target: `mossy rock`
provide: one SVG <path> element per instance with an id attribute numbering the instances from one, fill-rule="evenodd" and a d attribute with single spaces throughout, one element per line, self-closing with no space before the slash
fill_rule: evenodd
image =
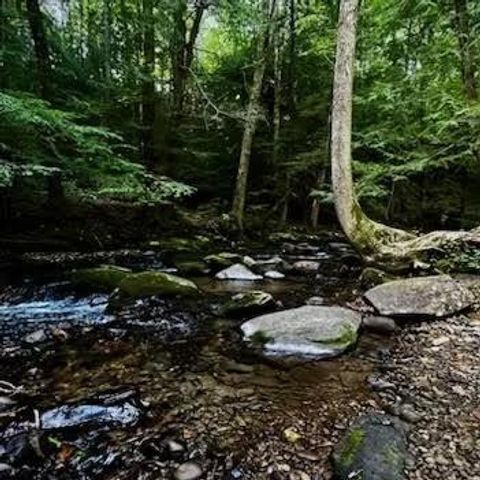
<path id="1" fill-rule="evenodd" d="M 405 480 L 405 475 L 404 471 L 407 454 L 405 430 L 397 419 L 392 417 L 379 415 L 365 415 L 354 423 L 335 448 L 332 456 L 335 478 L 339 480 L 355 479 L 360 480 Z"/>
<path id="2" fill-rule="evenodd" d="M 275 305 L 275 303 L 272 295 L 268 293 L 258 290 L 236 294 L 220 308 L 219 314 L 231 317 L 236 317 L 251 314 L 256 314 L 273 309 Z"/>
<path id="3" fill-rule="evenodd" d="M 242 256 L 238 254 L 227 252 L 221 252 L 221 253 L 209 255 L 203 259 L 206 264 L 216 271 L 227 268 L 239 262 L 242 260 Z"/>
<path id="4" fill-rule="evenodd" d="M 395 280 L 397 277 L 379 269 L 371 267 L 368 267 L 363 270 L 361 275 L 360 280 L 363 286 L 370 288 L 391 281 Z"/>
<path id="5" fill-rule="evenodd" d="M 176 261 L 175 266 L 179 272 L 186 275 L 204 275 L 208 273 L 209 269 L 205 263 L 201 261 Z"/>
<path id="6" fill-rule="evenodd" d="M 149 296 L 192 296 L 198 294 L 199 290 L 196 284 L 187 279 L 173 275 L 161 272 L 147 271 L 126 276 L 118 285 L 121 294 L 135 298 Z"/>
<path id="7" fill-rule="evenodd" d="M 109 292 L 117 288 L 121 281 L 131 274 L 131 270 L 113 265 L 107 265 L 94 268 L 84 269 L 73 272 L 71 278 L 72 282 L 78 286 Z"/>

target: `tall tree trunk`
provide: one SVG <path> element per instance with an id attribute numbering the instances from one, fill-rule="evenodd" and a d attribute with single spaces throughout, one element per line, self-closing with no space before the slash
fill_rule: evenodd
<path id="1" fill-rule="evenodd" d="M 277 3 L 274 15 L 275 23 L 275 30 L 273 36 L 273 47 L 274 57 L 273 61 L 274 81 L 274 96 L 273 119 L 273 138 L 272 161 L 274 169 L 278 169 L 278 165 L 280 153 L 280 142 L 281 120 L 282 88 L 282 66 L 281 57 L 282 35 L 282 27 L 280 23 L 281 10 L 279 5 Z"/>
<path id="2" fill-rule="evenodd" d="M 40 8 L 38 0 L 26 0 L 28 20 L 33 42 L 37 74 L 39 92 L 42 97 L 48 97 L 49 89 L 49 78 L 51 69 L 50 58 L 50 53 L 44 23 L 43 15 Z"/>
<path id="3" fill-rule="evenodd" d="M 468 100 L 473 101 L 478 100 L 478 92 L 475 78 L 476 68 L 473 50 L 471 43 L 472 42 L 468 8 L 468 0 L 454 0 L 455 8 L 455 22 L 461 57 L 462 65 L 462 73 L 465 92 Z"/>
<path id="4" fill-rule="evenodd" d="M 372 252 L 386 243 L 414 238 L 406 232 L 378 224 L 367 217 L 362 210 L 355 195 L 353 182 L 351 158 L 352 154 L 352 107 L 356 41 L 356 37 L 360 0 L 341 0 L 338 25 L 336 57 L 334 75 L 332 110 L 331 151 L 332 185 L 337 216 L 340 223 L 346 235 L 354 246 L 359 250 L 365 253 Z"/>
<path id="5" fill-rule="evenodd" d="M 261 107 L 260 103 L 262 87 L 266 68 L 266 53 L 269 35 L 268 15 L 265 15 L 264 24 L 258 36 L 255 69 L 250 94 L 248 107 L 245 120 L 245 125 L 238 168 L 235 191 L 232 208 L 232 215 L 238 229 L 242 233 L 244 226 L 244 213 L 246 200 L 248 176 L 253 140 L 256 130 Z M 270 2 L 267 0 L 264 3 L 264 11 L 270 12 Z"/>
<path id="6" fill-rule="evenodd" d="M 186 3 L 182 0 L 177 7 L 175 14 L 175 20 L 176 30 L 174 34 L 172 66 L 173 73 L 174 101 L 174 108 L 177 115 L 181 114 L 184 109 L 186 88 L 194 58 L 195 47 L 200 31 L 201 24 L 207 5 L 206 0 L 199 0 L 196 5 L 194 13 L 192 25 L 188 34 L 188 41 L 187 38 L 187 30 L 185 16 L 187 9 Z"/>
<path id="7" fill-rule="evenodd" d="M 184 80 L 185 72 L 184 68 L 185 64 L 185 50 L 187 31 L 185 16 L 187 11 L 187 4 L 185 0 L 176 0 L 174 15 L 174 29 L 171 48 L 172 64 L 173 88 L 173 108 L 175 115 L 179 115 L 183 111 L 184 91 Z"/>
<path id="8" fill-rule="evenodd" d="M 143 0 L 143 19 L 144 23 L 143 42 L 143 63 L 142 100 L 142 144 L 143 158 L 145 165 L 152 167 L 154 162 L 154 134 L 155 112 L 155 84 L 154 80 L 155 58 L 155 34 L 153 12 L 153 0 Z"/>
<path id="9" fill-rule="evenodd" d="M 109 96 L 109 92 L 111 81 L 111 67 L 112 43 L 111 34 L 112 12 L 111 0 L 104 0 L 103 5 L 103 10 L 102 14 L 103 18 L 103 55 L 104 59 L 103 66 L 103 77 L 105 82 L 106 92 L 107 97 Z"/>

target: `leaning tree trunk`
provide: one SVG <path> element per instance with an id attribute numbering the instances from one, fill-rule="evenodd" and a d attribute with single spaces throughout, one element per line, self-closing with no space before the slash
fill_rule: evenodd
<path id="1" fill-rule="evenodd" d="M 237 227 L 240 232 L 243 231 L 244 223 L 244 214 L 246 199 L 248 176 L 253 140 L 256 130 L 261 107 L 260 103 L 262 86 L 266 68 L 266 46 L 268 42 L 269 32 L 269 28 L 267 24 L 258 38 L 257 49 L 257 56 L 247 112 L 245 120 L 245 125 L 238 168 L 235 191 L 232 208 L 232 215 Z"/>
<path id="2" fill-rule="evenodd" d="M 352 136 L 352 106 L 356 36 L 360 0 L 341 0 L 339 18 L 333 93 L 331 146 L 332 182 L 336 210 L 339 221 L 346 235 L 352 244 L 367 260 L 381 265 L 388 269 L 402 269 L 417 266 L 430 266 L 438 264 L 437 258 L 448 258 L 450 267 L 454 269 L 460 253 L 473 252 L 477 254 L 480 243 L 480 229 L 467 232 L 434 232 L 418 237 L 404 231 L 391 228 L 373 221 L 366 216 L 359 205 L 354 189 L 351 158 L 352 154 L 351 140 Z"/>

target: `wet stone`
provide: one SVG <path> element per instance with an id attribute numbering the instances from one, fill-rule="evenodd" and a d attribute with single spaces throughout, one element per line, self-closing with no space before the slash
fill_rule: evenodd
<path id="1" fill-rule="evenodd" d="M 96 405 L 62 406 L 43 413 L 40 419 L 41 428 L 45 430 L 63 429 L 68 428 L 84 426 L 100 427 L 105 425 L 114 426 L 126 426 L 135 424 L 139 419 L 141 415 L 140 410 L 129 402 L 119 405 Z"/>
<path id="2" fill-rule="evenodd" d="M 326 358 L 337 356 L 355 344 L 361 323 L 361 315 L 347 308 L 335 307 L 303 306 L 299 308 L 273 313 L 257 317 L 243 324 L 242 329 L 245 336 L 248 340 L 262 344 L 267 352 L 286 355 L 302 355 Z"/>
<path id="3" fill-rule="evenodd" d="M 254 273 L 245 266 L 238 263 L 216 274 L 216 278 L 219 280 L 257 281 L 263 279 L 263 277 Z"/>
<path id="4" fill-rule="evenodd" d="M 177 470 L 175 471 L 174 476 L 175 480 L 196 480 L 200 478 L 203 474 L 202 470 L 198 464 L 192 462 L 188 462 L 179 466 Z"/>
<path id="5" fill-rule="evenodd" d="M 395 418 L 381 415 L 365 415 L 355 422 L 349 429 L 340 442 L 335 448 L 332 457 L 335 476 L 338 480 L 350 480 L 358 477 L 360 471 L 362 480 L 402 480 L 406 479 L 404 471 L 407 456 L 406 437 L 403 426 Z"/>

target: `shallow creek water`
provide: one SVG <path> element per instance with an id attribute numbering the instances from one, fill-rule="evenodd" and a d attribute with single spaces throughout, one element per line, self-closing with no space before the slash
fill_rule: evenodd
<path id="1" fill-rule="evenodd" d="M 192 301 L 167 301 L 155 298 L 138 301 L 114 314 L 105 314 L 108 297 L 97 292 L 79 294 L 61 277 L 53 283 L 31 278 L 5 288 L 0 307 L 0 334 L 2 338 L 2 360 L 0 378 L 22 388 L 14 397 L 15 403 L 12 415 L 0 415 L 0 428 L 34 421 L 36 414 L 65 405 L 87 405 L 97 402 L 99 395 L 130 392 L 133 404 L 141 411 L 141 419 L 133 425 L 94 425 L 35 433 L 37 442 L 14 466 L 18 478 L 60 478 L 171 478 L 177 466 L 188 459 L 201 465 L 205 478 L 239 479 L 290 478 L 296 472 L 308 474 L 312 478 L 330 478 L 328 451 L 350 418 L 372 398 L 365 379 L 378 367 L 389 341 L 366 334 L 361 337 L 355 350 L 335 360 L 265 357 L 243 343 L 239 327 L 244 319 L 218 318 L 211 309 L 235 293 L 255 288 L 270 292 L 285 308 L 303 305 L 310 296 L 322 296 L 327 304 L 345 304 L 356 297 L 358 286 L 358 267 L 344 267 L 342 257 L 317 247 L 305 253 L 288 253 L 289 259 L 322 258 L 330 262 L 316 278 L 298 276 L 262 282 L 220 282 L 207 276 L 194 279 L 203 291 L 202 299 Z M 287 429 L 294 429 L 300 437 L 294 443 L 284 437 Z M 171 439 L 182 445 L 182 452 L 173 452 L 166 446 Z M 40 329 L 48 337 L 38 342 L 27 340 Z M 163 264 L 155 259 L 155 268 L 164 268 Z M 0 433 L 0 457 L 2 441 L 6 436 Z"/>

